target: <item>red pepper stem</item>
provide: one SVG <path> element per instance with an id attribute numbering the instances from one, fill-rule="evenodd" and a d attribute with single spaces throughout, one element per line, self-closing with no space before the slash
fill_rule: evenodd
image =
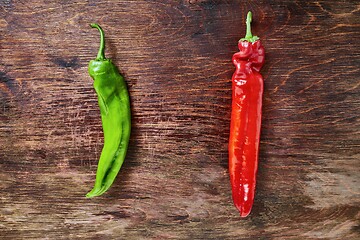
<path id="1" fill-rule="evenodd" d="M 89 25 L 93 28 L 97 28 L 99 30 L 100 34 L 100 45 L 98 53 L 96 59 L 98 61 L 102 61 L 106 59 L 105 56 L 105 52 L 104 54 L 105 48 L 104 31 L 102 29 L 98 24 L 94 23 L 93 23 Z"/>
<path id="2" fill-rule="evenodd" d="M 253 36 L 251 30 L 252 14 L 250 10 L 247 15 L 246 24 L 247 27 L 246 34 L 245 38 L 240 39 L 240 41 L 243 41 L 254 42 L 259 39 L 257 36 Z"/>

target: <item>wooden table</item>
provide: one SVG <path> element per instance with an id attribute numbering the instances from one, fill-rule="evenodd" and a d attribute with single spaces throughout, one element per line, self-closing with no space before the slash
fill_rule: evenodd
<path id="1" fill-rule="evenodd" d="M 26 1 L 0 0 L 0 7 L 0 204 L 0 239 L 332 239 L 360 239 L 360 134 L 360 77 L 360 27 L 359 2 L 354 0 L 300 1 L 289 0 L 263 1 L 200 0 L 156 1 L 48 1 L 32 0 Z M 248 10 L 253 10 L 253 32 L 260 37 L 266 49 L 266 63 L 262 71 L 265 81 L 260 158 L 256 198 L 252 213 L 247 219 L 241 219 L 231 200 L 227 159 L 227 151 L 231 104 L 231 77 L 234 70 L 230 57 L 237 51 L 237 41 L 245 35 L 245 17 Z M 91 200 L 83 197 L 92 187 L 103 140 L 99 109 L 92 81 L 87 72 L 87 63 L 96 56 L 99 44 L 99 33 L 88 26 L 97 21 L 106 32 L 106 54 L 120 68 L 126 79 L 131 95 L 133 126 L 128 155 L 119 175 L 112 188 L 103 196 Z"/>

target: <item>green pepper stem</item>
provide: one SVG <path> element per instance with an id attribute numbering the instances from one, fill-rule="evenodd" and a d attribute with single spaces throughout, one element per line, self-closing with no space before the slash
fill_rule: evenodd
<path id="1" fill-rule="evenodd" d="M 243 41 L 254 42 L 259 39 L 257 36 L 253 36 L 251 30 L 252 14 L 252 13 L 250 10 L 247 15 L 246 24 L 247 28 L 246 30 L 246 34 L 245 38 L 240 39 L 240 41 Z"/>
<path id="2" fill-rule="evenodd" d="M 99 61 L 107 59 L 105 57 L 105 47 L 104 32 L 101 27 L 97 24 L 95 23 L 93 23 L 89 25 L 93 28 L 97 28 L 99 30 L 100 34 L 100 45 L 99 50 L 97 55 L 96 60 L 100 60 Z"/>

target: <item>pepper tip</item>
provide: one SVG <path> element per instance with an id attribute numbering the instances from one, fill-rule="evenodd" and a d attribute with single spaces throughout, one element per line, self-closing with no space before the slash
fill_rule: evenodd
<path id="1" fill-rule="evenodd" d="M 239 214 L 241 218 L 245 218 L 248 217 L 251 212 L 252 206 L 249 206 L 243 203 L 236 203 L 234 204 L 239 213 Z"/>

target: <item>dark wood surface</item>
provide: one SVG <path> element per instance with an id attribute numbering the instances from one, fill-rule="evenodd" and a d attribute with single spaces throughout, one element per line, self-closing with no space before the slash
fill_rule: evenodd
<path id="1" fill-rule="evenodd" d="M 360 239 L 360 134 L 360 77 L 360 3 L 352 0 L 336 1 L 232 1 L 228 0 L 156 1 L 46 1 L 36 0 L 24 1 L 0 0 L 0 239 Z M 242 220 L 232 203 L 227 166 L 227 143 L 229 132 L 231 94 L 232 54 L 237 51 L 237 40 L 245 35 L 245 16 L 248 9 L 254 12 L 253 32 L 260 37 L 266 49 L 266 63 L 262 71 L 265 81 L 260 158 L 257 191 L 253 211 L 248 218 Z M 106 32 L 106 53 L 124 74 L 130 90 L 133 118 L 133 127 L 128 156 L 114 186 L 102 197 L 85 199 L 85 195 L 92 187 L 103 140 L 97 99 L 87 69 L 87 63 L 97 55 L 100 34 L 87 24 L 97 21 Z"/>

